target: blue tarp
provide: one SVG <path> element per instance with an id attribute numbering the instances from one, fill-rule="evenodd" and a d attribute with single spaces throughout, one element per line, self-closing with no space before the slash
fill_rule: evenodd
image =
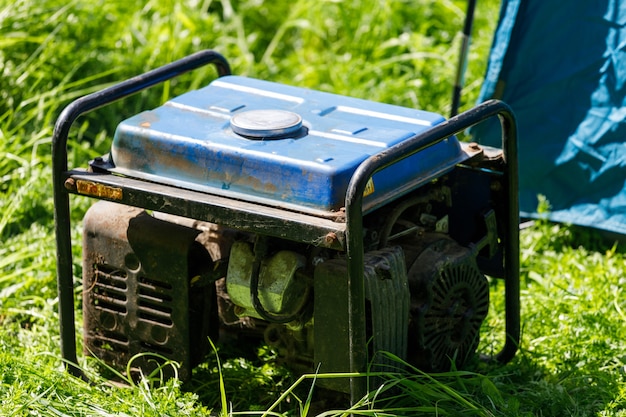
<path id="1" fill-rule="evenodd" d="M 503 0 L 480 101 L 495 97 L 510 104 L 518 119 L 520 170 L 520 208 L 522 217 L 537 218 L 538 196 L 545 195 L 551 206 L 549 218 L 554 221 L 576 224 L 626 234 L 626 2 L 615 0 L 572 0 L 565 2 L 538 0 Z M 472 130 L 476 140 L 485 145 L 500 146 L 498 126 L 486 124 Z"/>

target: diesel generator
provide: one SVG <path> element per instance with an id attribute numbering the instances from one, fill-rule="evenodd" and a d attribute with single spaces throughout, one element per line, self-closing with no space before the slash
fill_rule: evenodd
<path id="1" fill-rule="evenodd" d="M 505 102 L 489 101 L 447 120 L 438 114 L 230 74 L 229 64 L 218 52 L 203 51 L 71 102 L 58 117 L 53 140 L 53 172 L 62 355 L 70 371 L 78 373 L 75 324 L 76 288 L 82 288 L 83 351 L 122 371 L 132 359 L 132 370 L 147 373 L 163 360 L 176 361 L 180 379 L 187 379 L 220 337 L 256 339 L 268 345 L 282 363 L 300 372 L 363 372 L 372 360 L 381 369 L 396 366 L 387 358 L 393 355 L 425 371 L 439 371 L 460 365 L 477 354 L 481 327 L 489 310 L 491 280 L 504 280 L 505 328 L 500 352 L 482 356 L 505 363 L 516 354 L 520 330 L 516 119 Z M 68 134 L 77 117 L 208 63 L 215 66 L 218 77 L 205 85 L 119 122 L 111 139 L 110 152 L 78 167 L 68 168 Z M 82 281 L 74 278 L 70 218 L 70 194 L 95 199 L 83 220 Z M 501 122 L 502 148 L 494 148 L 461 141 L 456 136 L 492 116 Z M 357 396 L 363 392 L 363 378 L 319 380 L 323 387 Z"/>

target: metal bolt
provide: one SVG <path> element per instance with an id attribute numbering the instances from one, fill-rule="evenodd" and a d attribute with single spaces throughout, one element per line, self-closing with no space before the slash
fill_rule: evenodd
<path id="1" fill-rule="evenodd" d="M 64 187 L 69 191 L 76 191 L 76 189 L 77 189 L 75 180 L 72 178 L 67 178 L 64 183 Z"/>
<path id="2" fill-rule="evenodd" d="M 473 151 L 480 151 L 481 149 L 480 145 L 479 144 L 475 142 L 471 142 L 470 144 L 469 142 L 468 148 Z"/>

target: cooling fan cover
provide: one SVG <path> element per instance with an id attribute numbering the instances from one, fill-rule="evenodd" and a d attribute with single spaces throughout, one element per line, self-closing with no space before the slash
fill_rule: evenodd
<path id="1" fill-rule="evenodd" d="M 436 371 L 449 370 L 453 362 L 459 367 L 475 352 L 479 342 L 479 329 L 488 312 L 489 304 L 489 287 L 487 279 L 479 270 L 471 250 L 461 246 L 447 236 L 434 234 L 430 238 L 426 238 L 420 249 L 408 252 L 417 255 L 409 265 L 408 279 L 411 290 L 411 319 L 409 327 L 409 349 L 408 354 L 410 362 L 425 370 Z"/>

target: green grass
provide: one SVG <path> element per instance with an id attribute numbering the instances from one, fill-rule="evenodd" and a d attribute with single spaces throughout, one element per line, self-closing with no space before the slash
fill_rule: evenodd
<path id="1" fill-rule="evenodd" d="M 55 274 L 50 157 L 50 141 L 54 121 L 63 107 L 75 98 L 205 48 L 213 48 L 229 57 L 234 73 L 448 114 L 465 4 L 457 0 L 382 1 L 296 0 L 292 2 L 150 0 L 141 5 L 126 1 L 0 0 L 0 285 L 0 415 L 101 416 L 208 415 L 210 410 L 235 415 L 315 415 L 342 415 L 342 410 L 329 411 L 308 396 L 317 375 L 297 376 L 273 364 L 273 354 L 265 349 L 237 354 L 220 349 L 197 369 L 191 382 L 183 386 L 175 379 L 161 385 L 157 374 L 123 387 L 112 386 L 97 372 L 103 368 L 93 359 L 81 358 L 81 365 L 92 378 L 90 385 L 63 372 L 60 359 Z M 522 233 L 522 345 L 516 358 L 507 365 L 470 364 L 469 369 L 437 375 L 401 372 L 384 375 L 385 385 L 360 401 L 362 415 L 607 416 L 626 415 L 626 309 L 624 248 L 587 231 L 540 221 Z M 140 110 L 158 105 L 166 98 L 203 85 L 215 77 L 212 69 L 203 69 L 80 119 L 71 137 L 70 165 L 76 166 L 108 150 L 110 134 L 118 121 Z M 479 2 L 463 108 L 470 108 L 477 96 L 498 11 L 496 2 Z M 501 282 L 491 284 L 495 307 L 484 326 L 481 350 L 497 349 L 502 337 Z M 80 242 L 80 220 L 90 201 L 72 199 L 73 241 Z M 80 248 L 75 247 L 75 273 L 80 276 Z"/>

